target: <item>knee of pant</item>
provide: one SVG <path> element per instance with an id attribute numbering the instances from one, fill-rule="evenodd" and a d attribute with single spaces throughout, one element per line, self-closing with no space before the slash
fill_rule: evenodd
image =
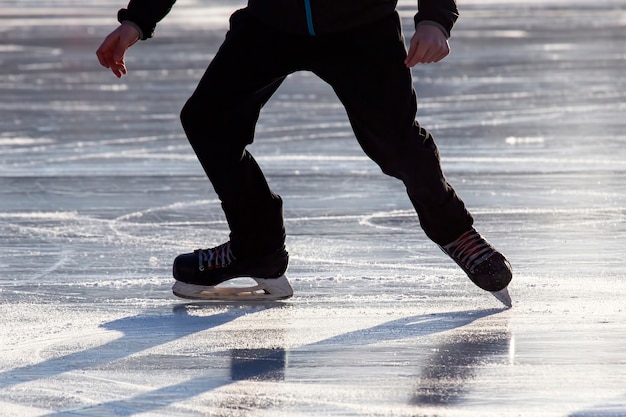
<path id="1" fill-rule="evenodd" d="M 393 158 L 378 158 L 375 162 L 377 163 L 383 173 L 387 175 L 395 178 L 402 179 L 402 172 L 401 168 L 397 162 L 397 159 L 395 162 Z"/>
<path id="2" fill-rule="evenodd" d="M 232 112 L 225 109 L 218 109 L 214 103 L 201 103 L 191 98 L 183 107 L 180 114 L 180 119 L 187 138 L 195 152 L 205 161 L 219 162 L 223 159 L 228 160 L 240 158 L 243 151 L 247 145 L 252 142 L 253 129 L 246 129 L 245 125 L 236 122 Z"/>
<path id="3" fill-rule="evenodd" d="M 386 174 L 399 179 L 406 183 L 418 183 L 422 181 L 428 182 L 432 178 L 438 178 L 442 176 L 438 151 L 436 147 L 427 142 L 416 146 L 409 146 L 391 150 L 378 154 L 375 160 L 383 172 Z"/>
<path id="4" fill-rule="evenodd" d="M 227 138 L 224 132 L 230 131 L 228 120 L 224 111 L 219 109 L 213 102 L 201 102 L 191 97 L 183 107 L 180 113 L 180 118 L 182 126 L 189 141 L 194 148 L 200 146 L 205 147 L 209 146 L 212 148 L 218 145 Z"/>
<path id="5" fill-rule="evenodd" d="M 213 139 L 222 143 L 233 143 L 234 147 L 251 143 L 254 133 L 256 117 L 250 117 L 237 109 L 237 104 L 224 100 L 200 100 L 192 96 L 185 104 L 180 113 L 180 119 L 184 130 L 190 142 L 209 142 Z"/>
<path id="6" fill-rule="evenodd" d="M 397 178 L 401 178 L 402 174 L 402 155 L 400 150 L 393 146 L 386 144 L 383 146 L 372 146 L 372 144 L 368 144 L 368 146 L 363 146 L 363 148 L 366 153 L 378 166 L 384 174 Z"/>
<path id="7" fill-rule="evenodd" d="M 185 104 L 182 109 L 180 114 L 180 118 L 182 125 L 184 129 L 187 133 L 192 132 L 197 128 L 201 121 L 205 119 L 207 111 L 206 110 L 202 110 L 200 106 L 192 96 Z"/>

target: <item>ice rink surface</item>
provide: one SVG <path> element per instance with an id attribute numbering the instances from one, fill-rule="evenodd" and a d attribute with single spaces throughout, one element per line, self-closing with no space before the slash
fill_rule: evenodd
<path id="1" fill-rule="evenodd" d="M 0 394 L 0 416 L 376 416 L 463 417 L 467 416 L 626 417 L 626 148 L 626 12 L 623 0 L 460 1 L 461 17 L 453 33 L 451 56 L 439 64 L 418 66 L 414 71 L 421 123 L 435 134 L 446 174 L 475 216 L 477 229 L 510 258 L 515 274 L 510 289 L 515 304 L 509 311 L 477 287 L 423 235 L 400 182 L 383 175 L 357 146 L 343 110 L 329 87 L 307 72 L 289 78 L 262 112 L 253 151 L 275 191 L 283 195 L 291 260 L 288 276 L 297 294 L 287 302 L 243 305 L 186 302 L 171 295 L 171 263 L 176 254 L 225 242 L 228 233 L 220 207 L 183 134 L 177 115 L 223 38 L 229 14 L 243 1 L 181 0 L 150 41 L 134 46 L 127 59 L 130 75 L 120 80 L 98 65 L 94 51 L 115 24 L 120 1 L 0 0 Z M 416 1 L 402 0 L 399 7 L 409 36 Z"/>

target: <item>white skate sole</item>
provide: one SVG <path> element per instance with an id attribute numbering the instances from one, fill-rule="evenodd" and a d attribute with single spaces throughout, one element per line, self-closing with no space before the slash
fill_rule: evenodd
<path id="1" fill-rule="evenodd" d="M 262 301 L 281 300 L 289 298 L 293 295 L 293 290 L 286 277 L 283 275 L 278 278 L 273 279 L 251 278 L 258 284 L 253 286 L 243 287 L 223 286 L 219 285 L 215 286 L 205 286 L 186 283 L 180 281 L 176 281 L 172 288 L 173 294 L 182 298 L 198 300 L 229 301 L 237 301 L 241 302 L 250 301 Z"/>
<path id="2" fill-rule="evenodd" d="M 492 295 L 506 306 L 506 307 L 511 308 L 512 306 L 512 301 L 507 288 L 497 291 L 495 291 L 491 292 Z"/>

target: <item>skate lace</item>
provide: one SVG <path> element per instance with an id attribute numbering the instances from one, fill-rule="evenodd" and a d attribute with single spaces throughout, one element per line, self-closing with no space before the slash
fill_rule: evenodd
<path id="1" fill-rule="evenodd" d="M 230 241 L 216 247 L 208 249 L 199 249 L 195 251 L 198 255 L 199 267 L 198 265 L 200 271 L 207 269 L 223 268 L 227 266 L 236 259 L 232 253 L 231 248 Z"/>
<path id="2" fill-rule="evenodd" d="M 444 247 L 450 256 L 465 267 L 465 268 L 473 273 L 477 266 L 497 251 L 478 233 L 473 229 L 462 235 L 453 242 Z"/>

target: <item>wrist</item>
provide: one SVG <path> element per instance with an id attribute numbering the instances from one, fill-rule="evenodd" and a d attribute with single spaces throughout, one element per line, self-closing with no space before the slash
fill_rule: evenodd
<path id="1" fill-rule="evenodd" d="M 132 28 L 136 31 L 137 37 L 139 39 L 143 39 L 143 33 L 140 27 L 135 23 L 129 20 L 125 20 L 121 22 L 121 25 L 126 26 Z"/>
<path id="2" fill-rule="evenodd" d="M 423 20 L 416 23 L 415 27 L 416 29 L 420 27 L 421 26 L 434 26 L 441 30 L 444 35 L 448 40 L 450 38 L 450 34 L 444 26 L 435 21 L 431 20 Z"/>

